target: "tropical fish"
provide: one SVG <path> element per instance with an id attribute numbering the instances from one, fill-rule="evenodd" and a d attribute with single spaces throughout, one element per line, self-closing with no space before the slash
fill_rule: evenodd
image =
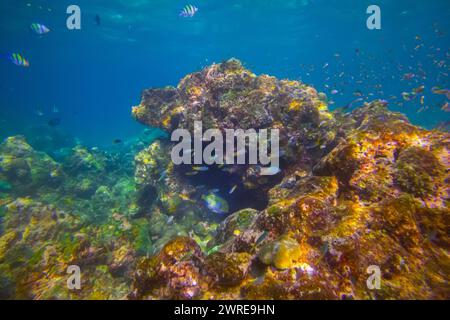
<path id="1" fill-rule="evenodd" d="M 195 172 L 190 172 L 186 173 L 186 176 L 194 176 L 198 174 L 198 171 L 193 171 Z"/>
<path id="2" fill-rule="evenodd" d="M 410 101 L 416 98 L 416 94 L 412 93 L 404 92 L 403 91 L 402 96 L 405 101 Z"/>
<path id="3" fill-rule="evenodd" d="M 418 88 L 413 89 L 413 93 L 418 94 L 423 92 L 425 88 L 425 86 L 421 85 L 423 86 L 416 87 Z"/>
<path id="4" fill-rule="evenodd" d="M 434 87 L 433 86 L 432 91 L 435 94 L 446 95 L 448 100 L 449 98 L 450 100 L 450 90 L 446 89 L 442 89 L 438 87 Z"/>
<path id="5" fill-rule="evenodd" d="M 347 104 L 343 109 L 343 110 L 347 110 L 351 108 L 352 108 L 352 106 L 356 103 L 360 102 L 364 100 L 363 98 L 358 98 L 354 100 Z"/>
<path id="6" fill-rule="evenodd" d="M 207 251 L 207 255 L 214 254 L 212 253 L 218 252 L 221 246 L 222 245 L 218 245 L 216 246 L 215 246 Z"/>
<path id="7" fill-rule="evenodd" d="M 230 189 L 229 194 L 235 193 L 233 192 L 237 189 L 237 185 L 235 185 Z"/>
<path id="8" fill-rule="evenodd" d="M 281 172 L 281 169 L 279 167 L 271 166 L 273 167 L 264 168 L 264 173 L 267 175 L 275 175 Z"/>
<path id="9" fill-rule="evenodd" d="M 121 144 L 124 142 L 120 139 L 114 139 L 113 142 L 113 144 Z"/>
<path id="10" fill-rule="evenodd" d="M 50 32 L 50 29 L 45 26 L 45 25 L 37 23 L 32 23 L 30 27 L 33 32 L 39 35 L 42 35 L 47 33 Z"/>
<path id="11" fill-rule="evenodd" d="M 97 26 L 100 26 L 101 24 L 101 19 L 99 15 L 97 13 L 95 16 L 95 19 L 94 19 Z"/>
<path id="12" fill-rule="evenodd" d="M 203 200 L 208 209 L 215 213 L 220 214 L 225 214 L 229 212 L 229 206 L 226 200 L 213 193 L 210 193 L 205 196 L 205 195 L 202 196 L 202 200 Z"/>
<path id="13" fill-rule="evenodd" d="M 24 67 L 28 67 L 30 66 L 29 61 L 24 58 L 21 54 L 17 53 L 10 53 L 12 54 L 8 54 L 4 55 L 4 57 L 13 63 L 18 66 Z"/>
<path id="14" fill-rule="evenodd" d="M 263 231 L 256 241 L 256 245 L 258 245 L 266 239 L 269 233 L 268 231 Z"/>
<path id="15" fill-rule="evenodd" d="M 195 166 L 191 168 L 195 171 L 197 171 L 204 172 L 209 170 L 209 167 L 203 166 Z"/>
<path id="16" fill-rule="evenodd" d="M 159 182 L 163 180 L 167 177 L 168 170 L 164 170 L 160 175 Z"/>
<path id="17" fill-rule="evenodd" d="M 192 5 L 186 5 L 182 11 L 181 10 L 180 16 L 183 17 L 187 18 L 188 17 L 192 17 L 197 13 L 198 9 L 198 8 Z"/>
<path id="18" fill-rule="evenodd" d="M 403 75 L 403 80 L 410 80 L 414 78 L 415 76 L 415 74 L 411 73 L 407 73 Z"/>
<path id="19" fill-rule="evenodd" d="M 447 102 L 441 107 L 441 111 L 442 110 L 446 112 L 450 112 L 449 102 Z"/>

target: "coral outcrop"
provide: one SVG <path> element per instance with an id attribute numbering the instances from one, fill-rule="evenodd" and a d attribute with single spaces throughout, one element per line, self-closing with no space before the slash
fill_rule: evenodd
<path id="1" fill-rule="evenodd" d="M 21 137 L 9 137 L 0 146 L 0 297 L 7 299 L 255 299 L 449 299 L 449 214 L 450 134 L 438 131 L 428 131 L 412 125 L 403 115 L 389 111 L 385 100 L 362 105 L 350 113 L 328 111 L 325 96 L 306 84 L 252 73 L 234 59 L 186 76 L 177 87 L 144 90 L 141 105 L 133 108 L 133 115 L 138 121 L 169 133 L 178 128 L 193 129 L 194 120 L 202 120 L 204 129 L 280 129 L 280 172 L 273 176 L 262 176 L 258 165 L 175 166 L 170 157 L 172 143 L 166 139 L 154 140 L 159 136 L 127 142 L 120 151 L 101 150 L 77 145 L 56 158 L 35 150 Z M 80 266 L 82 273 L 82 290 L 67 289 L 67 268 L 70 264 Z M 367 284 L 374 266 L 381 271 L 381 287 L 373 289 Z M 211 199 L 227 202 L 229 213 L 216 211 Z"/>
<path id="2" fill-rule="evenodd" d="M 412 125 L 403 115 L 389 111 L 385 101 L 376 101 L 362 106 L 349 114 L 328 111 L 323 95 L 306 85 L 295 81 L 278 80 L 268 76 L 256 76 L 247 70 L 235 59 L 186 76 L 176 88 L 151 89 L 144 92 L 141 104 L 133 109 L 133 115 L 142 123 L 171 131 L 178 128 L 193 130 L 194 121 L 201 120 L 205 130 L 211 128 L 225 129 L 280 128 L 281 170 L 278 179 L 268 179 L 255 173 L 254 166 L 242 166 L 233 170 L 233 177 L 239 179 L 241 192 L 264 191 L 268 204 L 264 210 L 243 209 L 231 215 L 220 224 L 214 239 L 209 245 L 213 255 L 248 254 L 250 272 L 243 272 L 236 282 L 225 289 L 212 286 L 200 286 L 208 296 L 251 299 L 308 299 L 313 298 L 336 299 L 384 299 L 449 298 L 448 273 L 449 169 L 450 135 L 436 131 L 427 131 Z M 367 285 L 369 266 L 378 266 L 382 274 L 382 284 L 380 290 L 370 290 Z M 173 167 L 172 171 L 181 173 L 175 184 L 186 185 L 182 168 Z"/>

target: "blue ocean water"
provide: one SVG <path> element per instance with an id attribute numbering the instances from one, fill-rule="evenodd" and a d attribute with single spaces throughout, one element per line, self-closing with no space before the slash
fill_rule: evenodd
<path id="1" fill-rule="evenodd" d="M 115 139 L 126 139 L 141 132 L 144 128 L 131 118 L 131 106 L 139 103 L 141 91 L 146 88 L 177 84 L 183 76 L 210 64 L 235 57 L 254 72 L 303 81 L 326 93 L 332 103 L 330 109 L 344 107 L 359 97 L 367 101 L 379 98 L 390 101 L 390 108 L 404 113 L 417 125 L 432 128 L 450 119 L 449 113 L 441 110 L 447 97 L 431 93 L 432 87 L 449 88 L 450 4 L 449 0 L 379 0 L 375 2 L 362 0 L 229 0 L 225 1 L 211 0 L 124 0 L 72 1 L 2 0 L 0 4 L 0 53 L 18 52 L 30 61 L 30 68 L 20 68 L 4 58 L 0 62 L 0 138 L 19 133 L 31 135 L 45 128 L 51 119 L 57 119 L 59 129 L 91 146 L 108 145 Z M 74 3 L 81 8 L 81 30 L 68 30 L 66 26 L 66 8 Z M 381 7 L 382 30 L 368 30 L 366 9 L 371 3 Z M 183 18 L 178 15 L 185 5 L 191 3 L 200 9 L 193 18 Z M 35 22 L 44 24 L 52 31 L 42 36 L 32 34 L 29 26 Z M 423 85 L 426 89 L 415 99 L 406 102 L 401 95 Z M 99 26 L 94 20 L 97 14 L 100 18 Z"/>

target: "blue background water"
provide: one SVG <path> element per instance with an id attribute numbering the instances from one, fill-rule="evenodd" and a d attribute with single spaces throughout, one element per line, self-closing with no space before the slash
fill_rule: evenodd
<path id="1" fill-rule="evenodd" d="M 382 98 L 391 101 L 391 108 L 406 113 L 414 123 L 430 128 L 450 118 L 448 113 L 440 110 L 440 106 L 446 101 L 445 96 L 431 94 L 430 89 L 434 86 L 449 88 L 450 0 L 409 1 L 399 0 L 370 1 L 358 0 L 289 0 L 285 1 L 255 0 L 172 0 L 111 0 L 43 1 L 1 0 L 0 5 L 0 52 L 19 52 L 30 61 L 31 67 L 27 69 L 15 66 L 4 59 L 0 61 L 0 137 L 21 132 L 30 125 L 45 124 L 54 117 L 62 119 L 60 127 L 90 145 L 108 145 L 115 138 L 126 139 L 144 129 L 130 117 L 131 106 L 139 103 L 141 91 L 145 88 L 177 84 L 180 78 L 209 64 L 236 57 L 257 74 L 264 73 L 283 78 L 300 79 L 326 93 L 335 103 L 330 108 L 343 106 L 355 99 L 354 90 L 360 90 L 368 100 Z M 372 32 L 366 28 L 366 8 L 371 4 L 378 4 L 382 10 L 382 30 Z M 69 31 L 66 27 L 66 7 L 71 4 L 79 5 L 82 12 L 82 31 Z M 426 86 L 424 94 L 428 110 L 418 113 L 421 107 L 419 99 L 399 105 L 402 91 L 408 92 L 422 84 Z M 200 8 L 195 18 L 187 19 L 177 16 L 182 8 L 190 2 Z M 34 22 L 43 23 L 51 29 L 50 33 L 41 37 L 32 34 L 28 26 Z M 401 79 L 405 73 L 413 73 L 417 76 L 410 81 Z M 101 18 L 101 25 L 97 26 L 93 20 L 97 13 Z M 335 95 L 330 94 L 333 89 L 340 91 Z M 419 66 L 426 74 L 420 75 Z M 59 113 L 51 112 L 55 106 Z"/>

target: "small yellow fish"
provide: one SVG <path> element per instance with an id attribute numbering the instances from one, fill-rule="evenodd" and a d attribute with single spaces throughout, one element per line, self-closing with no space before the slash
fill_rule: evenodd
<path id="1" fill-rule="evenodd" d="M 236 229 L 236 231 L 235 229 L 233 233 L 235 236 L 239 236 L 241 233 L 241 231 Z"/>
<path id="2" fill-rule="evenodd" d="M 209 168 L 205 166 L 195 166 L 191 168 L 195 171 L 202 171 L 202 172 L 210 170 L 209 169 Z"/>
<path id="3" fill-rule="evenodd" d="M 180 194 L 180 198 L 183 200 L 187 201 L 191 201 L 190 197 L 186 194 L 182 194 L 184 193 Z"/>

